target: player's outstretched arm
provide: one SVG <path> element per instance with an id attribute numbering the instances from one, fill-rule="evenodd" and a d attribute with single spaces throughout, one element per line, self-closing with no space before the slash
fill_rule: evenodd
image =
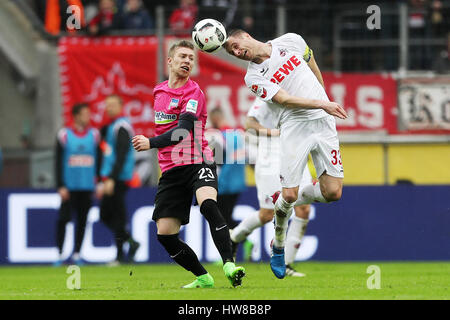
<path id="1" fill-rule="evenodd" d="M 322 109 L 329 114 L 337 117 L 341 119 L 346 119 L 347 115 L 346 111 L 337 103 L 322 100 L 308 99 L 291 95 L 283 89 L 279 89 L 279 91 L 273 96 L 272 101 L 277 103 L 286 107 L 298 108 L 311 109 Z"/>

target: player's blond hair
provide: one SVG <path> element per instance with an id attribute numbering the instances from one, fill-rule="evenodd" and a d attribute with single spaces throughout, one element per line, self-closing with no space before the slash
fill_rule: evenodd
<path id="1" fill-rule="evenodd" d="M 175 51 L 179 48 L 188 48 L 192 50 L 194 50 L 194 46 L 192 42 L 186 40 L 182 40 L 172 45 L 169 50 L 168 55 L 169 57 L 173 58 Z"/>

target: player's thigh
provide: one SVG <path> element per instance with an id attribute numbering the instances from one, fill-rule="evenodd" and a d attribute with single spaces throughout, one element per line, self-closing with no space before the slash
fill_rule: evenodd
<path id="1" fill-rule="evenodd" d="M 318 126 L 317 141 L 317 145 L 311 152 L 311 154 L 317 174 L 319 178 L 325 173 L 336 178 L 344 178 L 342 159 L 341 160 L 339 141 L 335 127 L 335 121 L 333 117 L 327 117 L 320 120 Z"/>
<path id="2" fill-rule="evenodd" d="M 181 222 L 178 218 L 170 217 L 163 217 L 165 218 L 161 218 L 156 221 L 157 229 L 157 234 L 160 235 L 168 235 L 175 234 L 179 233 L 181 226 Z"/>
<path id="3" fill-rule="evenodd" d="M 280 138 L 281 144 L 280 159 L 282 159 L 280 163 L 280 183 L 283 188 L 291 188 L 299 186 L 303 175 L 303 171 L 307 164 L 308 158 L 308 154 L 310 153 L 311 149 L 315 147 L 316 141 L 314 134 L 308 127 L 308 121 L 303 121 L 305 122 L 290 123 L 282 127 Z"/>

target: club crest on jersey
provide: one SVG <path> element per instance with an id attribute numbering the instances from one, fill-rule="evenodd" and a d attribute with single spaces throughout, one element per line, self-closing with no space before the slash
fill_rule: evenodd
<path id="1" fill-rule="evenodd" d="M 168 111 L 169 110 L 173 108 L 177 108 L 178 107 L 179 99 L 173 98 L 172 98 L 170 103 L 168 107 Z"/>
<path id="2" fill-rule="evenodd" d="M 287 51 L 287 49 L 281 48 L 280 50 L 279 48 L 279 53 L 281 57 L 284 57 L 286 55 Z"/>
<path id="3" fill-rule="evenodd" d="M 158 124 L 166 124 L 174 121 L 177 120 L 177 115 L 175 114 L 167 114 L 163 112 L 156 112 L 155 115 L 155 123 Z"/>
<path id="4" fill-rule="evenodd" d="M 252 85 L 251 89 L 253 93 L 260 97 L 264 99 L 267 95 L 267 90 L 265 88 L 257 86 L 258 85 Z"/>

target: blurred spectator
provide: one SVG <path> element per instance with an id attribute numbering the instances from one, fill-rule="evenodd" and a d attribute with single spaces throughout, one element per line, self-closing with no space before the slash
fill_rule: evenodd
<path id="1" fill-rule="evenodd" d="M 200 19 L 210 18 L 215 19 L 219 21 L 227 28 L 234 27 L 238 27 L 233 24 L 238 7 L 238 0 L 201 0 L 201 8 Z M 242 1 L 244 8 L 251 0 L 244 0 Z"/>
<path id="2" fill-rule="evenodd" d="M 408 13 L 409 39 L 417 39 L 426 38 L 427 32 L 427 23 L 425 7 L 426 3 L 426 0 L 409 0 L 409 9 Z M 423 45 L 415 46 L 410 45 L 409 56 L 409 70 L 421 70 L 430 68 L 430 62 L 429 51 L 428 46 Z"/>
<path id="3" fill-rule="evenodd" d="M 130 120 L 123 115 L 123 102 L 121 97 L 113 94 L 105 98 L 105 106 L 106 114 L 110 121 L 110 123 L 101 129 L 103 157 L 100 172 L 103 183 L 98 186 L 97 195 L 101 198 L 100 209 L 100 216 L 101 220 L 114 234 L 117 251 L 117 257 L 110 265 L 117 265 L 126 260 L 123 251 L 125 242 L 129 243 L 128 256 L 128 261 L 133 262 L 135 254 L 140 244 L 132 238 L 126 227 L 127 222 L 126 195 L 133 177 L 133 172 L 135 164 L 134 151 L 131 142 L 131 138 L 135 135 Z"/>
<path id="4" fill-rule="evenodd" d="M 154 22 L 153 20 L 145 8 L 144 8 L 141 0 L 127 0 L 124 7 L 123 14 L 123 29 L 132 29 L 136 30 L 143 29 L 154 29 Z"/>
<path id="5" fill-rule="evenodd" d="M 238 130 L 231 128 L 226 121 L 223 113 L 220 108 L 216 108 L 211 111 L 209 116 L 212 127 L 220 130 L 223 136 L 222 150 L 215 149 L 215 153 L 217 158 L 217 152 L 223 151 L 223 165 L 218 160 L 218 194 L 217 201 L 219 209 L 226 221 L 229 228 L 232 229 L 239 224 L 233 220 L 232 215 L 233 211 L 241 192 L 246 189 L 245 178 L 245 150 L 243 137 Z"/>
<path id="6" fill-rule="evenodd" d="M 100 0 L 99 2 L 97 15 L 89 22 L 88 30 L 90 34 L 95 35 L 102 35 L 107 33 L 112 30 L 122 29 L 122 23 L 120 14 L 118 14 L 118 9 L 115 0 Z"/>
<path id="7" fill-rule="evenodd" d="M 185 32 L 190 35 L 192 29 L 196 21 L 198 12 L 198 7 L 195 0 L 180 0 L 180 6 L 172 12 L 169 18 L 169 25 L 171 30 L 178 33 L 181 32 Z"/>
<path id="8" fill-rule="evenodd" d="M 58 216 L 56 231 L 56 240 L 59 253 L 59 257 L 53 266 L 60 266 L 63 262 L 62 254 L 65 237 L 66 224 L 72 219 L 72 208 L 77 212 L 77 220 L 75 236 L 75 245 L 72 257 L 72 261 L 77 264 L 83 264 L 79 254 L 84 236 L 88 212 L 92 205 L 92 197 L 99 170 L 99 149 L 100 135 L 97 129 L 89 128 L 90 120 L 90 112 L 88 104 L 78 104 L 73 107 L 72 112 L 74 123 L 72 127 L 62 128 L 58 133 L 56 147 L 55 174 L 57 182 L 58 193 L 61 198 L 61 204 Z"/>
<path id="9" fill-rule="evenodd" d="M 59 34 L 61 30 L 66 30 L 72 32 L 76 32 L 76 30 L 69 27 L 68 23 L 74 24 L 74 20 L 70 16 L 75 14 L 75 18 L 79 25 L 80 29 L 85 27 L 84 8 L 81 0 L 47 0 L 45 7 L 45 27 L 46 31 L 50 33 L 55 35 Z M 71 10 L 67 14 L 67 10 L 69 6 L 75 6 L 79 8 L 79 11 L 75 10 Z"/>

